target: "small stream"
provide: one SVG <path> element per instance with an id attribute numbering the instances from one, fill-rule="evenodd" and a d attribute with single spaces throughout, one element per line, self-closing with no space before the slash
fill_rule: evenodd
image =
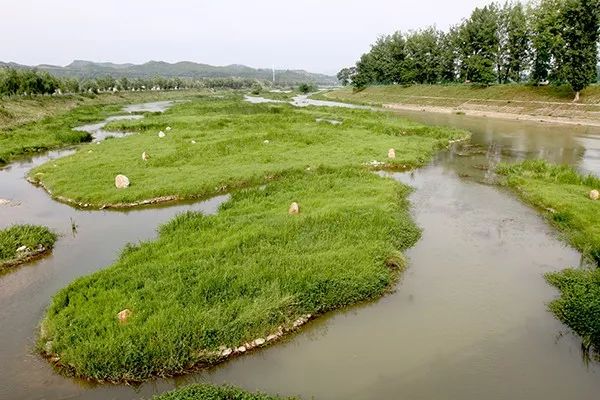
<path id="1" fill-rule="evenodd" d="M 52 295 L 78 276 L 89 274 L 113 262 L 126 243 L 154 238 L 156 227 L 181 211 L 192 209 L 214 214 L 227 195 L 204 202 L 119 211 L 103 210 L 80 210 L 51 200 L 46 193 L 23 180 L 28 170 L 45 161 L 68 154 L 71 150 L 53 152 L 0 169 L 0 196 L 20 205 L 0 206 L 0 227 L 21 222 L 47 225 L 62 234 L 52 255 L 0 276 L 0 361 L 0 399 L 139 399 L 192 382 L 228 383 L 254 390 L 320 399 L 544 399 L 596 399 L 600 390 L 600 365 L 583 361 L 579 339 L 547 311 L 546 305 L 557 292 L 543 281 L 542 273 L 580 264 L 580 254 L 558 239 L 558 235 L 534 210 L 521 203 L 511 193 L 487 183 L 494 182 L 493 168 L 498 162 L 537 158 L 573 165 L 584 172 L 600 174 L 600 129 L 416 112 L 402 113 L 426 124 L 450 125 L 472 131 L 471 146 L 458 145 L 441 153 L 429 166 L 410 172 L 388 175 L 415 188 L 410 198 L 414 218 L 423 231 L 422 239 L 407 253 L 410 265 L 393 293 L 377 301 L 328 314 L 307 325 L 301 332 L 285 341 L 205 371 L 174 379 L 160 379 L 138 386 L 91 384 L 57 375 L 46 361 L 31 352 L 36 328 Z M 93 124 L 93 137 L 102 138 L 102 124 Z M 77 224 L 77 232 L 71 231 L 71 220 Z M 304 99 L 301 105 L 312 105 L 313 100 Z"/>

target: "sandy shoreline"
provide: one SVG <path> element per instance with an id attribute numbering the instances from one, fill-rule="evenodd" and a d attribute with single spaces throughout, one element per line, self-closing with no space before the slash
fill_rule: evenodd
<path id="1" fill-rule="evenodd" d="M 474 110 L 452 107 L 418 105 L 395 103 L 381 105 L 383 108 L 402 111 L 417 111 L 448 114 L 459 114 L 468 116 L 485 117 L 518 121 L 530 121 L 556 124 L 579 125 L 600 127 L 600 120 L 594 119 L 573 118 L 565 117 L 542 116 L 536 115 L 526 114 L 506 113 L 508 112 Z"/>

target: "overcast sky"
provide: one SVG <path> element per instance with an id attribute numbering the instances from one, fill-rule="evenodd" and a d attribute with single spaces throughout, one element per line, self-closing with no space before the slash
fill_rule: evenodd
<path id="1" fill-rule="evenodd" d="M 142 63 L 153 59 L 173 62 L 186 60 L 216 65 L 243 64 L 255 67 L 269 67 L 274 64 L 276 68 L 304 69 L 314 72 L 334 73 L 342 67 L 352 65 L 379 35 L 401 30 L 415 29 L 431 24 L 444 29 L 466 17 L 474 7 L 489 4 L 490 0 L 299 0 L 163 0 L 0 0 L 0 61 L 11 61 L 32 65 L 43 63 L 65 65 L 76 59 L 99 61 Z"/>

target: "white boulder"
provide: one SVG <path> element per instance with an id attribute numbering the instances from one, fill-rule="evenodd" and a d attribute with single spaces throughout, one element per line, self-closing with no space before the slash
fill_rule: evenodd
<path id="1" fill-rule="evenodd" d="M 125 188 L 129 187 L 130 183 L 130 182 L 127 176 L 119 174 L 115 178 L 115 185 L 117 189 Z"/>
<path id="2" fill-rule="evenodd" d="M 298 214 L 299 214 L 299 204 L 296 202 L 292 202 L 290 206 L 288 212 L 288 213 L 293 215 Z"/>

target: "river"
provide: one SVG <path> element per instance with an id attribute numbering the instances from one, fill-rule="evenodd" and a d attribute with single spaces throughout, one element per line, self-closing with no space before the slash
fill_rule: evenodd
<path id="1" fill-rule="evenodd" d="M 466 128 L 472 132 L 471 147 L 459 145 L 440 153 L 429 166 L 410 172 L 388 175 L 415 188 L 410 198 L 415 221 L 423 230 L 422 238 L 408 253 L 409 267 L 393 293 L 374 302 L 328 314 L 308 324 L 300 333 L 270 347 L 230 361 L 212 369 L 174 379 L 160 379 L 138 386 L 92 384 L 59 376 L 48 363 L 32 352 L 36 329 L 52 294 L 75 278 L 92 272 L 112 263 L 126 243 L 154 238 L 156 227 L 183 210 L 194 209 L 213 214 L 226 195 L 206 202 L 120 211 L 79 210 L 51 200 L 44 191 L 24 181 L 24 175 L 35 165 L 66 153 L 56 152 L 13 164 L 0 171 L 0 195 L 21 205 L 0 207 L 0 226 L 23 222 L 48 225 L 62 234 L 52 255 L 0 276 L 0 319 L 1 399 L 140 399 L 191 382 L 229 383 L 254 390 L 320 399 L 566 399 L 596 399 L 600 390 L 600 365 L 583 359 L 579 339 L 547 311 L 546 305 L 558 293 L 543 280 L 542 273 L 580 264 L 580 254 L 563 242 L 536 211 L 523 204 L 509 192 L 490 184 L 494 180 L 493 167 L 497 162 L 536 158 L 571 164 L 583 171 L 600 174 L 600 129 L 416 112 L 402 113 L 421 122 Z M 72 232 L 71 220 L 78 226 Z"/>

